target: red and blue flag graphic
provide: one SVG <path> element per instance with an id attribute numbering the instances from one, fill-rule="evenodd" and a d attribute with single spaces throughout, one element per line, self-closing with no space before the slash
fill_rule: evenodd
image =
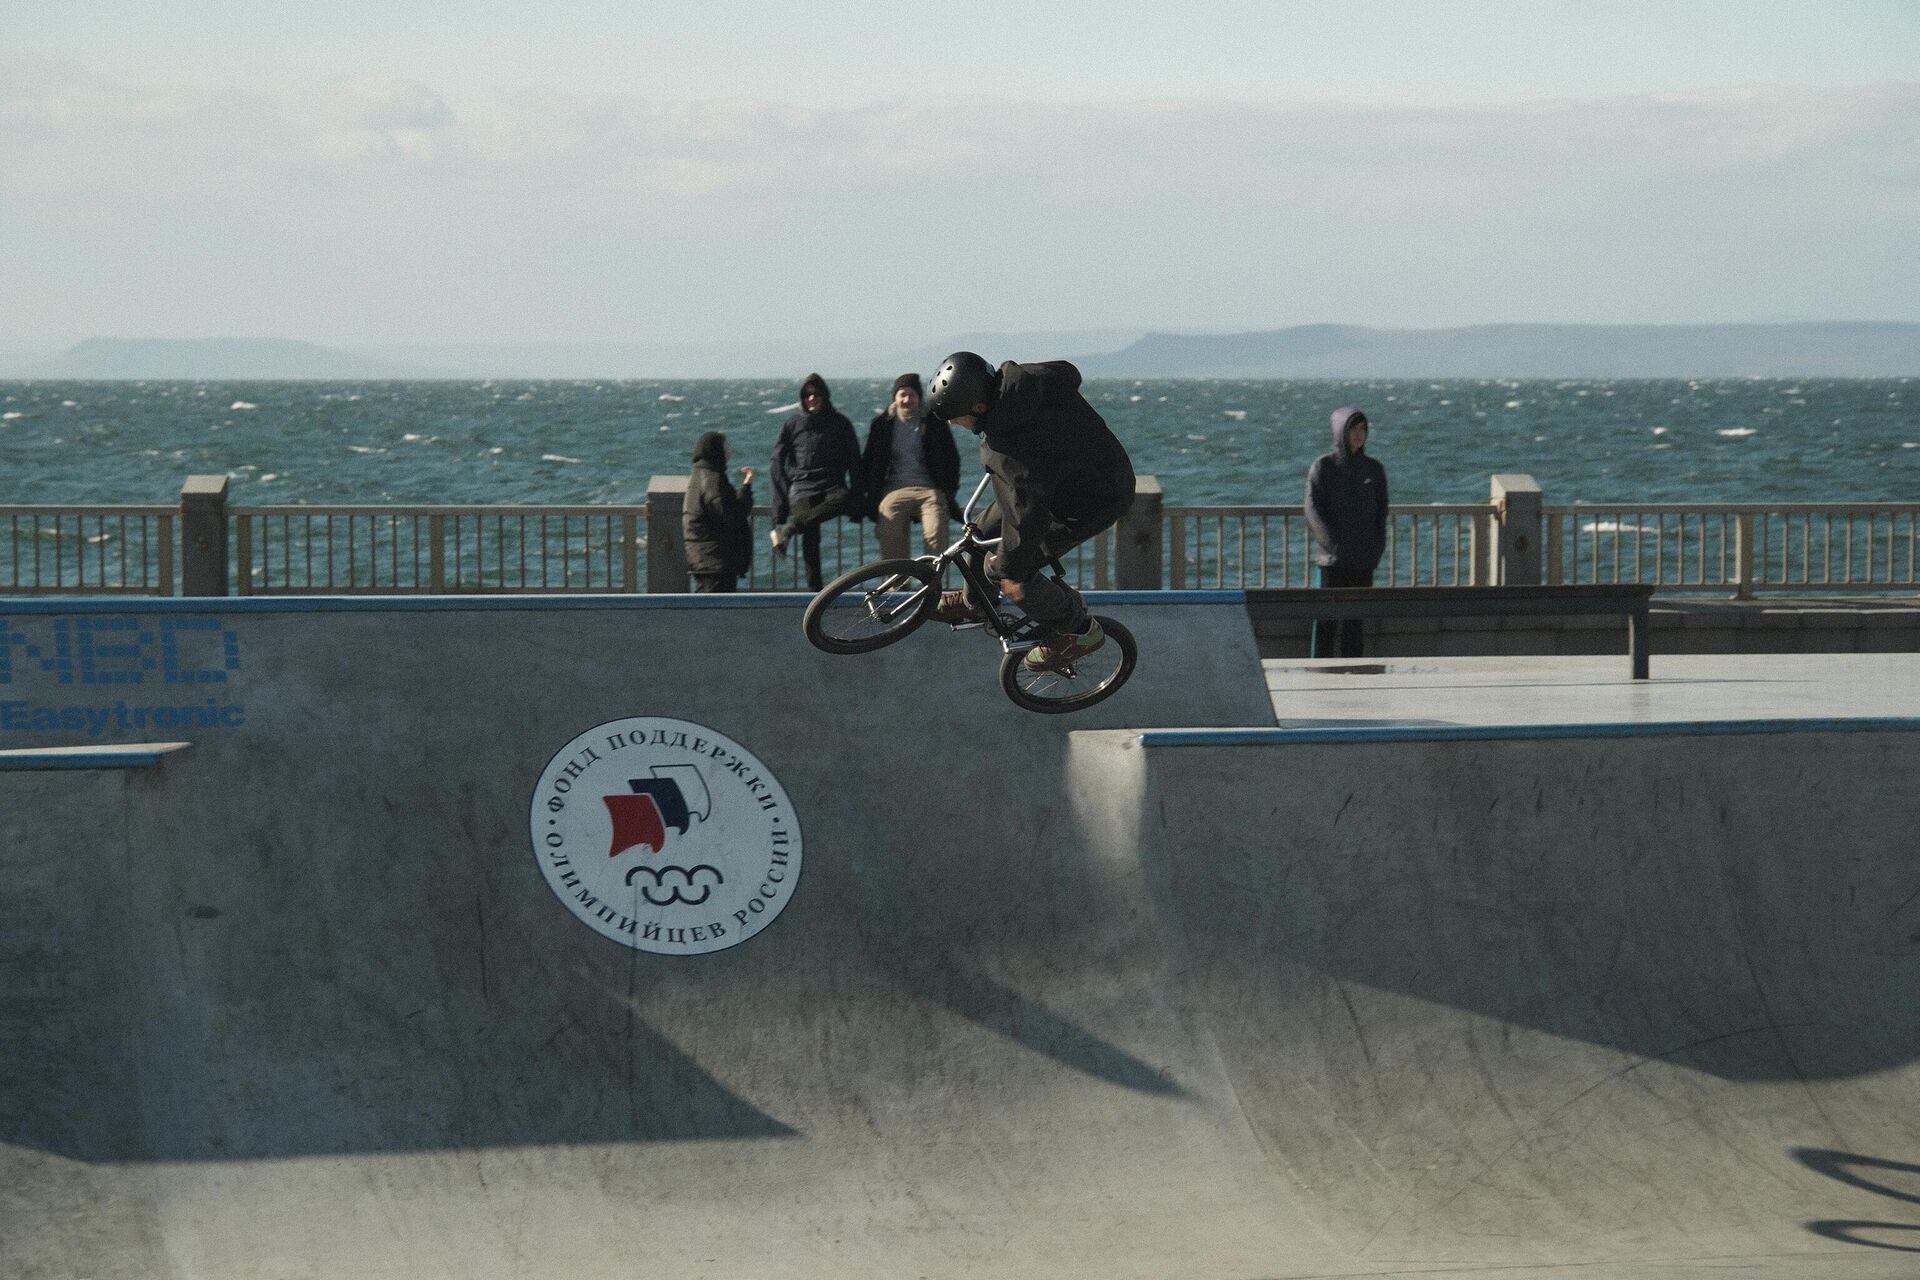
<path id="1" fill-rule="evenodd" d="M 603 796 L 612 821 L 612 837 L 608 857 L 616 857 L 641 845 L 654 854 L 666 848 L 668 829 L 684 835 L 695 822 L 710 816 L 710 795 L 697 768 L 690 765 L 653 766 L 652 777 L 628 780 L 632 794 Z"/>

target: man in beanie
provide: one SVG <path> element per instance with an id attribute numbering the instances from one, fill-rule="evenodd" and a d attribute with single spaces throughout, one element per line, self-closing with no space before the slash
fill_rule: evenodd
<path id="1" fill-rule="evenodd" d="M 1321 587 L 1369 587 L 1385 549 L 1389 500 L 1385 468 L 1365 451 L 1371 424 L 1358 408 L 1341 407 L 1331 414 L 1332 449 L 1312 463 L 1307 477 L 1305 513 L 1313 539 L 1318 582 Z M 1310 657 L 1361 657 L 1364 635 L 1360 619 L 1337 622 L 1324 620 L 1313 623 Z"/>
<path id="2" fill-rule="evenodd" d="M 771 469 L 775 526 L 770 537 L 775 552 L 784 555 L 788 540 L 800 536 L 809 590 L 821 589 L 820 527 L 828 520 L 848 513 L 860 519 L 858 476 L 861 445 L 849 420 L 832 407 L 829 388 L 819 373 L 811 373 L 800 386 L 801 411 L 783 422 L 774 450 Z"/>
<path id="3" fill-rule="evenodd" d="M 872 503 L 882 558 L 893 559 L 910 557 L 909 527 L 917 515 L 926 551 L 939 552 L 948 542 L 948 514 L 958 515 L 959 458 L 952 434 L 945 423 L 924 410 L 922 382 L 918 373 L 905 373 L 893 380 L 890 404 L 870 423 L 860 469 L 861 490 Z"/>

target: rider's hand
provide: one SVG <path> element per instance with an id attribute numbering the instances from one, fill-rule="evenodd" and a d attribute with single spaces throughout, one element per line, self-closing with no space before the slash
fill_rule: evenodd
<path id="1" fill-rule="evenodd" d="M 755 478 L 756 472 L 753 467 L 748 466 L 740 468 L 740 472 L 744 483 L 751 484 Z"/>
<path id="2" fill-rule="evenodd" d="M 1008 599 L 1018 604 L 1024 601 L 1024 588 L 1021 583 L 1008 579 L 1001 583 L 1001 589 Z"/>

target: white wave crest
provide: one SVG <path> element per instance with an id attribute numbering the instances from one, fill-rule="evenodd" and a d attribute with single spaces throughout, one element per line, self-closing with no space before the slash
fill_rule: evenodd
<path id="1" fill-rule="evenodd" d="M 542 454 L 541 461 L 571 464 L 576 464 L 580 462 L 580 459 L 563 455 L 555 454 Z"/>
<path id="2" fill-rule="evenodd" d="M 1725 438 L 1744 438 L 1752 436 L 1759 432 L 1754 428 L 1730 428 L 1728 429 L 1720 429 L 1715 433 L 1719 436 Z"/>
<path id="3" fill-rule="evenodd" d="M 230 411 L 239 411 L 256 410 L 259 406 L 254 403 L 241 400 L 236 400 L 230 406 Z"/>

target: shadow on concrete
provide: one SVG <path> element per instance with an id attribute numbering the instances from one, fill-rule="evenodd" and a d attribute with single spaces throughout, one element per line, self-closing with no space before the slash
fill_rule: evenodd
<path id="1" fill-rule="evenodd" d="M 1017 990 L 982 973 L 963 958 L 952 955 L 920 959 L 907 952 L 895 952 L 884 963 L 896 982 L 915 997 L 942 1007 L 1030 1051 L 1053 1060 L 1077 1072 L 1129 1090 L 1152 1095 L 1182 1097 L 1189 1096 L 1170 1076 Z"/>
<path id="2" fill-rule="evenodd" d="M 1815 1235 L 1846 1244 L 1892 1251 L 1920 1254 L 1920 1225 L 1892 1223 L 1864 1220 L 1819 1220 L 1807 1223 L 1807 1229 Z M 1913 1243 L 1904 1244 L 1872 1237 L 1880 1233 L 1913 1233 Z"/>
<path id="3" fill-rule="evenodd" d="M 168 1162 L 535 1146 L 790 1138 L 800 1135 L 721 1084 L 659 1032 L 636 1020 L 618 1048 L 617 1060 L 573 1026 L 564 1026 L 532 1055 L 502 1044 L 497 1064 L 483 1045 L 462 1055 L 445 1046 L 370 1039 L 358 1049 L 310 1064 L 266 1063 L 253 1075 L 223 1063 L 157 1080 L 108 1041 L 67 1045 L 35 1067 L 0 1074 L 0 1141 L 91 1163 Z M 47 1069 L 55 1056 L 63 1069 Z"/>
<path id="4" fill-rule="evenodd" d="M 1896 1201 L 1920 1206 L 1920 1165 L 1825 1149 L 1799 1148 L 1792 1153 L 1798 1161 L 1810 1169 L 1843 1184 Z M 1874 1249 L 1920 1254 L 1920 1223 L 1849 1219 L 1827 1219 L 1806 1222 L 1807 1231 L 1833 1241 Z M 1903 1175 L 1912 1185 L 1911 1190 L 1895 1186 L 1887 1180 L 1887 1175 Z"/>

